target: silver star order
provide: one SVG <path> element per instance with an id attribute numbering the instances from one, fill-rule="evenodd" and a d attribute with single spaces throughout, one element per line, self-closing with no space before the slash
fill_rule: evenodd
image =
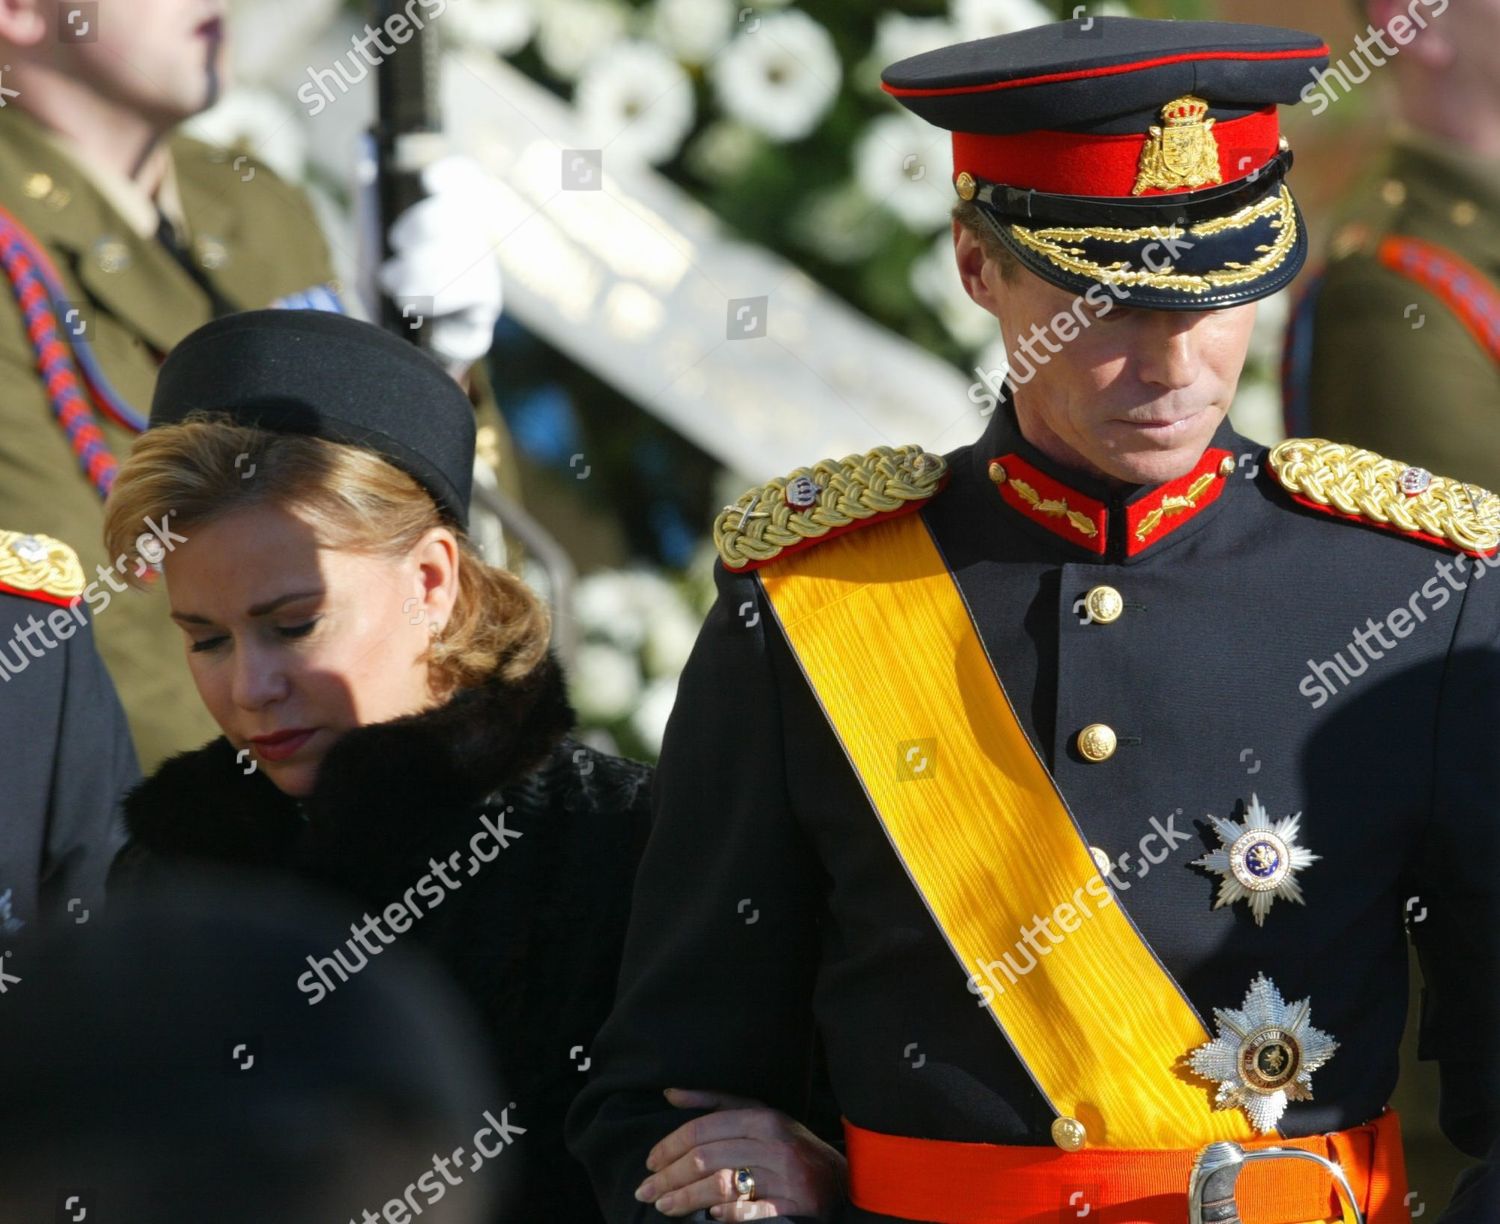
<path id="1" fill-rule="evenodd" d="M 1243 1009 L 1215 1009 L 1214 1016 L 1219 1036 L 1188 1054 L 1188 1062 L 1195 1073 L 1218 1086 L 1215 1102 L 1216 1109 L 1242 1108 L 1256 1131 L 1262 1134 L 1273 1132 L 1289 1100 L 1312 1100 L 1311 1073 L 1329 1060 L 1339 1045 L 1331 1036 L 1309 1024 L 1310 998 L 1287 1005 L 1274 984 L 1263 974 L 1258 974 L 1246 994 Z"/>
<path id="2" fill-rule="evenodd" d="M 1253 793 L 1243 823 L 1212 816 L 1208 817 L 1221 840 L 1222 846 L 1192 863 L 1223 876 L 1214 909 L 1246 899 L 1258 925 L 1262 925 L 1274 901 L 1279 898 L 1305 904 L 1295 873 L 1321 858 L 1297 843 L 1301 812 L 1273 822 Z"/>

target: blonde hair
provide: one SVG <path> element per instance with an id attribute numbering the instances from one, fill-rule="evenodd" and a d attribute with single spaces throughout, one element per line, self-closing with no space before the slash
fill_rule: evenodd
<path id="1" fill-rule="evenodd" d="M 427 655 L 436 689 L 472 687 L 499 671 L 508 682 L 523 678 L 545 657 L 550 634 L 550 618 L 542 601 L 515 575 L 483 562 L 464 532 L 442 517 L 432 497 L 409 475 L 367 449 L 303 435 L 278 433 L 238 424 L 225 414 L 195 412 L 182 423 L 150 429 L 139 437 L 119 471 L 105 507 L 104 539 L 110 556 L 134 555 L 142 523 L 170 516 L 169 528 L 183 536 L 223 515 L 249 507 L 273 505 L 291 509 L 312 525 L 321 546 L 393 558 L 406 555 L 430 528 L 447 527 L 458 541 L 458 589 L 451 617 Z M 144 578 L 128 572 L 131 584 L 141 586 Z"/>

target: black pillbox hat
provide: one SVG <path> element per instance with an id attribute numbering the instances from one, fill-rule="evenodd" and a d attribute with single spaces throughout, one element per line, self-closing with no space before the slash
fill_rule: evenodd
<path id="1" fill-rule="evenodd" d="M 159 371 L 148 427 L 179 423 L 196 410 L 223 412 L 241 424 L 274 432 L 306 435 L 371 450 L 413 477 L 433 498 L 443 515 L 461 528 L 467 528 L 476 432 L 473 408 L 466 394 L 443 368 L 407 340 L 349 316 L 316 310 L 268 309 L 227 315 L 190 332 L 170 353 Z"/>

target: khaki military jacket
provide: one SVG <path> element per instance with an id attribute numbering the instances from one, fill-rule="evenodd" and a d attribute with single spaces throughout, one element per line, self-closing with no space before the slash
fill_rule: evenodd
<path id="1" fill-rule="evenodd" d="M 1500 364 L 1439 294 L 1381 263 L 1380 242 L 1391 234 L 1437 243 L 1480 271 L 1494 292 L 1500 295 L 1500 168 L 1439 147 L 1430 138 L 1408 135 L 1394 141 L 1379 172 L 1360 190 L 1333 236 L 1326 275 L 1317 296 L 1313 322 L 1308 404 L 1311 433 L 1352 443 L 1491 488 L 1500 487 Z"/>

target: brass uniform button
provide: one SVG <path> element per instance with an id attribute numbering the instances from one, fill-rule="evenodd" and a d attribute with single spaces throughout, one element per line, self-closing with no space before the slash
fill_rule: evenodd
<path id="1" fill-rule="evenodd" d="M 1363 249 L 1370 237 L 1369 225 L 1359 222 L 1352 222 L 1345 225 L 1336 232 L 1331 244 L 1331 258 L 1336 259 L 1343 259 Z"/>
<path id="2" fill-rule="evenodd" d="M 128 269 L 132 261 L 130 252 L 125 243 L 116 239 L 104 239 L 95 246 L 96 259 L 101 270 L 107 273 L 115 273 Z"/>
<path id="3" fill-rule="evenodd" d="M 229 255 L 228 248 L 219 238 L 206 236 L 197 241 L 197 252 L 199 261 L 204 268 L 211 271 L 221 268 L 228 261 Z"/>
<path id="4" fill-rule="evenodd" d="M 1118 590 L 1108 585 L 1097 585 L 1088 591 L 1085 598 L 1085 605 L 1091 619 L 1098 624 L 1109 624 L 1119 619 L 1123 612 L 1123 600 Z"/>
<path id="5" fill-rule="evenodd" d="M 1391 207 L 1399 207 L 1406 201 L 1407 191 L 1405 183 L 1398 179 L 1389 179 L 1384 182 L 1380 190 L 1381 197 L 1385 203 Z"/>
<path id="6" fill-rule="evenodd" d="M 25 194 L 32 199 L 42 199 L 54 190 L 54 182 L 50 175 L 40 172 L 36 172 L 27 176 L 23 186 Z"/>
<path id="7" fill-rule="evenodd" d="M 1226 478 L 1234 472 L 1236 463 L 1232 457 L 1227 456 L 1220 461 L 1218 469 L 1218 474 L 1222 477 Z"/>
<path id="8" fill-rule="evenodd" d="M 998 485 L 1003 484 L 1008 477 L 1003 466 L 999 461 L 992 461 L 988 466 L 988 475 L 992 482 Z"/>
<path id="9" fill-rule="evenodd" d="M 1460 200 L 1452 206 L 1451 217 L 1454 224 L 1460 227 L 1469 227 L 1478 219 L 1478 207 L 1470 200 Z"/>
<path id="10" fill-rule="evenodd" d="M 1098 847 L 1090 847 L 1090 854 L 1101 876 L 1107 875 L 1113 869 L 1113 864 L 1104 850 Z"/>
<path id="11" fill-rule="evenodd" d="M 1101 723 L 1087 725 L 1078 735 L 1076 742 L 1079 751 L 1086 760 L 1095 763 L 1103 762 L 1113 756 L 1117 747 L 1117 738 L 1113 729 Z"/>
<path id="12" fill-rule="evenodd" d="M 1086 1142 L 1086 1131 L 1082 1123 L 1075 1118 L 1063 1116 L 1054 1120 L 1051 1126 L 1051 1135 L 1055 1144 L 1061 1149 L 1068 1152 L 1076 1152 L 1083 1148 Z"/>
<path id="13" fill-rule="evenodd" d="M 977 182 L 969 172 L 964 171 L 959 173 L 955 181 L 955 189 L 960 199 L 967 202 L 973 200 L 977 192 Z"/>

